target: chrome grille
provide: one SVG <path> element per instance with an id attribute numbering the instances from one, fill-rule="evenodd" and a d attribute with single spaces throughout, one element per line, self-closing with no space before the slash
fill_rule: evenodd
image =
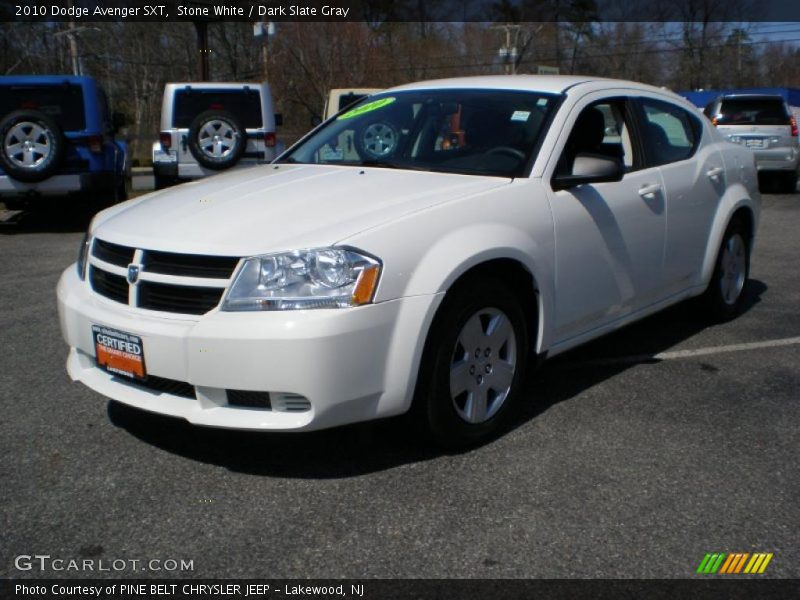
<path id="1" fill-rule="evenodd" d="M 143 309 L 182 314 L 203 315 L 218 305 L 239 261 L 237 257 L 173 253 L 128 247 L 95 238 L 89 260 L 89 281 L 94 292 L 117 302 L 128 304 Z M 129 283 L 128 276 L 129 266 L 139 267 L 133 282 Z"/>

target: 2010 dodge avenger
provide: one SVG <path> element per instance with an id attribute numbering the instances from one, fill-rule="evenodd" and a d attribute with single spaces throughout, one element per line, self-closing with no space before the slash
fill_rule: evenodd
<path id="1" fill-rule="evenodd" d="M 700 296 L 713 319 L 731 319 L 741 308 L 760 205 L 752 152 L 726 141 L 690 104 L 668 91 L 631 82 L 569 76 L 499 76 L 431 81 L 387 89 L 326 121 L 269 165 L 221 175 L 141 197 L 100 212 L 90 226 L 77 263 L 65 271 L 57 287 L 62 332 L 70 348 L 67 366 L 71 378 L 116 401 L 202 425 L 255 430 L 310 430 L 404 413 L 412 408 L 435 439 L 450 447 L 474 444 L 495 435 L 518 401 L 525 368 L 536 358 L 551 357 L 689 297 Z"/>

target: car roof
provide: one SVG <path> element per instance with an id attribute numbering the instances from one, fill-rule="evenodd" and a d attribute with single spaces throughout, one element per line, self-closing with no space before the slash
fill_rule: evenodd
<path id="1" fill-rule="evenodd" d="M 73 84 L 80 85 L 94 81 L 93 77 L 87 76 L 61 75 L 15 75 L 11 76 L 0 76 L 0 85 L 36 85 L 34 84 L 47 85 Z"/>
<path id="2" fill-rule="evenodd" d="M 775 94 L 744 93 L 733 93 L 731 94 L 726 94 L 718 97 L 717 100 L 736 99 L 773 100 L 785 101 L 781 95 Z"/>
<path id="3" fill-rule="evenodd" d="M 618 87 L 652 91 L 670 95 L 676 98 L 682 98 L 670 90 L 636 82 L 630 81 L 589 76 L 571 75 L 492 75 L 441 79 L 425 81 L 398 86 L 386 91 L 403 91 L 419 89 L 495 89 L 529 91 L 538 91 L 548 93 L 564 93 L 573 88 L 594 87 L 601 89 L 605 87 Z"/>
<path id="4" fill-rule="evenodd" d="M 211 82 L 206 81 L 202 82 L 175 82 L 167 83 L 166 87 L 170 89 L 179 89 L 189 87 L 195 89 L 225 89 L 236 90 L 248 88 L 253 89 L 261 89 L 268 86 L 268 82 Z"/>

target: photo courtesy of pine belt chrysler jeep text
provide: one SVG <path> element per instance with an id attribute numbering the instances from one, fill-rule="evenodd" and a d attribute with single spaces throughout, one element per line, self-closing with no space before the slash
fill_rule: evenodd
<path id="1" fill-rule="evenodd" d="M 409 412 L 439 444 L 456 447 L 482 442 L 502 431 L 520 397 L 525 368 L 694 295 L 713 320 L 732 319 L 742 308 L 760 206 L 753 152 L 729 142 L 686 101 L 668 91 L 632 82 L 569 76 L 492 76 L 423 82 L 384 90 L 326 120 L 269 165 L 219 175 L 141 197 L 99 213 L 90 225 L 77 262 L 63 273 L 57 291 L 62 331 L 70 349 L 66 365 L 71 378 L 118 402 L 207 426 L 267 431 L 312 430 Z"/>

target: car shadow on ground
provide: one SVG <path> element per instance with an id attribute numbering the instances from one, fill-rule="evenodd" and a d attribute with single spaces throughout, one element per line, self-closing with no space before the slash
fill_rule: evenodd
<path id="1" fill-rule="evenodd" d="M 715 324 L 708 321 L 705 316 L 704 308 L 696 298 L 678 304 L 645 319 L 550 360 L 526 383 L 526 397 L 535 398 L 535 402 L 527 402 L 522 409 L 522 414 L 514 426 L 519 426 L 547 410 L 551 406 L 575 396 L 583 391 L 636 365 L 660 362 L 659 354 L 669 351 L 681 343 Z M 763 281 L 750 279 L 746 290 L 742 314 L 747 312 L 760 302 L 768 287 Z M 701 363 L 700 368 L 709 368 Z"/>
<path id="2" fill-rule="evenodd" d="M 0 235 L 15 235 L 37 233 L 82 233 L 86 231 L 91 220 L 94 215 L 93 211 L 83 208 L 54 205 L 46 208 L 41 208 L 34 211 L 14 211 L 8 212 L 0 211 L 0 218 L 5 219 L 0 221 Z"/>
<path id="3" fill-rule="evenodd" d="M 404 465 L 442 457 L 446 453 L 426 442 L 417 432 L 408 416 L 308 433 L 268 433 L 233 431 L 194 426 L 183 420 L 147 413 L 112 401 L 107 405 L 110 421 L 143 441 L 173 454 L 247 474 L 292 478 L 348 478 Z M 548 362 L 528 378 L 523 395 L 526 399 L 510 427 L 515 430 L 561 401 L 567 400 L 637 364 L 659 360 L 654 357 L 707 328 L 710 324 L 701 318 L 696 301 L 687 301 Z M 750 280 L 744 311 L 756 305 L 768 288 L 762 281 Z M 606 361 L 611 357 L 637 357 L 632 361 Z"/>

